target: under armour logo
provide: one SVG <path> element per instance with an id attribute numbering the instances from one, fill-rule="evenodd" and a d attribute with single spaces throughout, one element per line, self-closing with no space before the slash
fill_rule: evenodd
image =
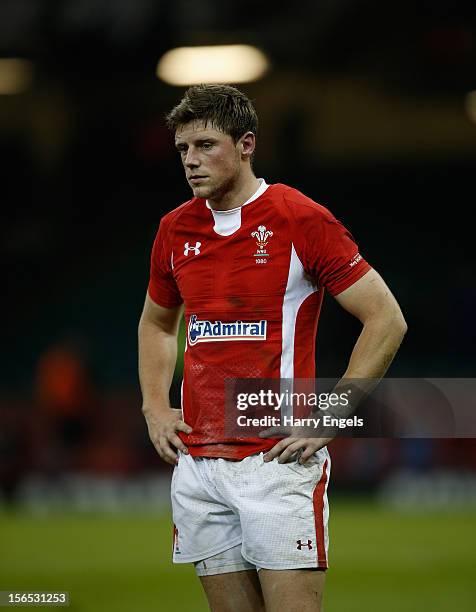
<path id="1" fill-rule="evenodd" d="M 297 549 L 301 550 L 303 546 L 304 547 L 307 547 L 309 550 L 312 549 L 312 541 L 308 539 L 307 543 L 302 543 L 301 539 L 297 541 Z"/>
<path id="2" fill-rule="evenodd" d="M 198 255 L 200 252 L 201 242 L 196 242 L 195 246 L 189 246 L 189 242 L 184 243 L 184 255 L 188 257 L 189 251 L 194 251 L 194 255 Z"/>

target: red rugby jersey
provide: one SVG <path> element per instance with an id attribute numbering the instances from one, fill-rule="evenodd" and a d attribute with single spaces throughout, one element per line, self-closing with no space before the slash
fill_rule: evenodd
<path id="1" fill-rule="evenodd" d="M 259 190 L 245 205 L 232 211 L 212 211 L 204 199 L 194 198 L 162 217 L 152 251 L 149 296 L 154 302 L 168 309 L 184 302 L 187 339 L 185 352 L 182 402 L 183 418 L 194 430 L 191 435 L 179 434 L 192 455 L 238 459 L 271 448 L 277 441 L 257 438 L 226 438 L 224 430 L 224 379 L 232 378 L 313 378 L 315 374 L 315 340 L 318 320 L 325 288 L 334 296 L 348 288 L 369 270 L 370 266 L 360 255 L 353 237 L 330 212 L 295 189 L 282 184 L 266 185 L 263 181 Z"/>

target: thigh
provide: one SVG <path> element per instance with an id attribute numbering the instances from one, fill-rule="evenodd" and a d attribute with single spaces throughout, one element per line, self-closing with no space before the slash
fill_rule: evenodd
<path id="1" fill-rule="evenodd" d="M 261 569 L 258 573 L 267 612 L 308 612 L 322 612 L 322 599 L 326 572 L 322 570 L 312 569 L 280 570 L 273 570 Z"/>
<path id="2" fill-rule="evenodd" d="M 199 576 L 210 606 L 210 612 L 265 612 L 260 581 L 256 570 L 246 570 L 242 571 L 206 576 Z"/>

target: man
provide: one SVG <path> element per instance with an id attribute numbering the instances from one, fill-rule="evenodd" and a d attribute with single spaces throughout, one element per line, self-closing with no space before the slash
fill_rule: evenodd
<path id="1" fill-rule="evenodd" d="M 190 88 L 167 118 L 194 197 L 163 217 L 152 251 L 150 283 L 139 327 L 139 365 L 144 412 L 151 440 L 163 460 L 176 465 L 172 481 L 172 501 L 175 529 L 174 562 L 194 562 L 212 610 L 219 612 L 296 611 L 303 612 L 320 610 L 327 560 L 327 486 L 331 460 L 325 446 L 330 439 L 290 437 L 280 439 L 227 437 L 224 424 L 225 378 L 314 378 L 315 331 L 325 288 L 342 306 L 364 324 L 344 376 L 350 378 L 381 378 L 390 364 L 407 329 L 398 304 L 378 273 L 360 256 L 353 238 L 329 211 L 296 190 L 281 184 L 270 185 L 255 176 L 252 167 L 258 121 L 250 99 L 232 86 L 204 85 Z M 169 391 L 177 354 L 177 332 L 183 306 L 188 333 L 184 361 L 182 411 L 169 407 Z"/>

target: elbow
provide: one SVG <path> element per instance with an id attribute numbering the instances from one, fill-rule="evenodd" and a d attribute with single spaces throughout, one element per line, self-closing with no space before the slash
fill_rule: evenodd
<path id="1" fill-rule="evenodd" d="M 394 308 L 382 309 L 364 322 L 364 325 L 368 324 L 372 325 L 374 324 L 379 328 L 385 331 L 387 335 L 397 338 L 402 341 L 408 330 L 408 325 L 398 305 Z"/>
<path id="2" fill-rule="evenodd" d="M 408 330 L 408 326 L 405 319 L 404 319 L 402 315 L 402 338 L 405 336 Z"/>
<path id="3" fill-rule="evenodd" d="M 400 309 L 398 309 L 393 318 L 392 323 L 392 327 L 394 328 L 395 332 L 400 338 L 402 341 L 408 330 L 408 326 L 406 321 Z"/>

